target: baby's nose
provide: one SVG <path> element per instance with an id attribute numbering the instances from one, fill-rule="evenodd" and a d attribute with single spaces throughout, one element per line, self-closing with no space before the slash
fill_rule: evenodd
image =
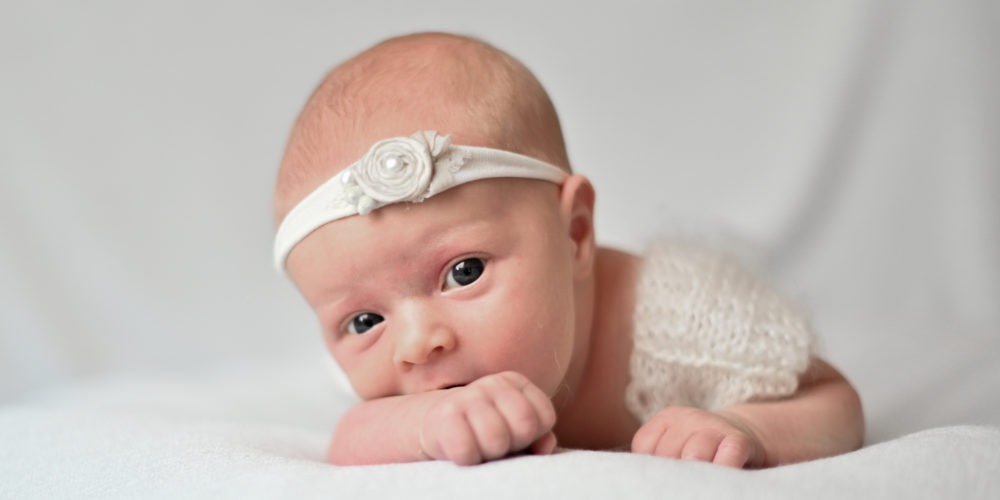
<path id="1" fill-rule="evenodd" d="M 457 342 L 456 336 L 448 324 L 427 311 L 423 310 L 407 311 L 403 318 L 396 317 L 397 338 L 393 361 L 397 366 L 406 367 L 427 363 L 437 356 L 454 349 Z"/>

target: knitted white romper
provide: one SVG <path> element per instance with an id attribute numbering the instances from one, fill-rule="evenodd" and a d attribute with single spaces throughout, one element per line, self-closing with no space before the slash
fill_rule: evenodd
<path id="1" fill-rule="evenodd" d="M 678 405 L 715 409 L 746 401 L 781 397 L 795 393 L 799 376 L 807 367 L 813 350 L 814 336 L 807 318 L 733 258 L 688 243 L 665 242 L 650 246 L 638 279 L 631 363 L 631 380 L 626 392 L 626 407 L 644 423 L 665 406 Z"/>

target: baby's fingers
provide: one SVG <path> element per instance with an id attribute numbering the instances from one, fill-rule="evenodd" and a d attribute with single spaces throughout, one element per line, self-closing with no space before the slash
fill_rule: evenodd
<path id="1" fill-rule="evenodd" d="M 542 435 L 549 430 L 551 426 L 546 426 L 535 404 L 522 392 L 513 388 L 496 392 L 493 396 L 496 409 L 503 418 L 510 433 L 511 438 L 510 451 L 519 451 L 529 446 Z"/>
<path id="2" fill-rule="evenodd" d="M 752 447 L 750 441 L 744 435 L 727 435 L 721 442 L 714 457 L 713 463 L 732 467 L 741 468 L 750 462 L 752 451 Z"/>
<path id="3" fill-rule="evenodd" d="M 666 431 L 666 422 L 661 419 L 654 419 L 642 426 L 636 433 L 633 438 L 631 445 L 632 453 L 653 455 L 660 440 Z"/>
<path id="4" fill-rule="evenodd" d="M 555 435 L 551 430 L 531 444 L 531 453 L 538 455 L 547 455 L 553 453 L 557 445 L 557 439 Z"/>
<path id="5" fill-rule="evenodd" d="M 532 407 L 541 431 L 548 431 L 555 425 L 557 417 L 554 407 L 550 399 L 540 388 L 529 382 L 529 383 L 521 388 L 521 392 L 526 400 Z"/>
<path id="6" fill-rule="evenodd" d="M 509 371 L 498 374 L 507 384 L 516 389 L 532 404 L 542 424 L 550 427 L 555 424 L 556 414 L 551 401 L 546 394 L 526 377 L 516 372 Z"/>
<path id="7" fill-rule="evenodd" d="M 505 457 L 512 449 L 512 437 L 510 429 L 503 416 L 491 405 L 482 405 L 469 410 L 467 420 L 475 437 L 476 445 L 482 458 L 487 461 Z"/>
<path id="8" fill-rule="evenodd" d="M 680 452 L 680 458 L 686 460 L 692 460 L 708 462 L 712 462 L 717 455 L 720 443 L 723 439 L 723 435 L 712 432 L 701 432 L 693 435 L 687 439 Z"/>
<path id="9" fill-rule="evenodd" d="M 422 441 L 426 438 L 428 442 L 422 442 L 421 445 L 429 456 L 436 459 L 445 459 L 460 465 L 472 465 L 483 462 L 474 430 L 462 412 L 451 411 L 443 413 L 442 418 L 435 424 L 436 431 L 430 436 L 421 436 Z"/>

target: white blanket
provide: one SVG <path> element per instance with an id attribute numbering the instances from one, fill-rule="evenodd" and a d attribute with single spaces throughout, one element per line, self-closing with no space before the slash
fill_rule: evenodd
<path id="1" fill-rule="evenodd" d="M 338 468 L 323 462 L 330 427 L 352 399 L 329 389 L 329 380 L 303 362 L 283 364 L 256 363 L 226 367 L 210 373 L 131 380 L 116 379 L 54 391 L 0 410 L 0 498 L 416 498 L 711 498 L 935 498 L 1000 499 L 1000 427 L 954 426 L 931 429 L 873 445 L 847 455 L 760 471 L 740 471 L 709 465 L 622 453 L 561 450 L 552 456 L 523 456 L 475 467 L 460 467 L 444 462 Z"/>

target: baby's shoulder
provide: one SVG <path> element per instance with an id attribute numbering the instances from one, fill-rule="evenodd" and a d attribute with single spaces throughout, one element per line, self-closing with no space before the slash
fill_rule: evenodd
<path id="1" fill-rule="evenodd" d="M 595 317 L 597 327 L 601 328 L 605 320 L 612 319 L 612 323 L 618 324 L 620 319 L 630 317 L 635 301 L 636 286 L 643 260 L 640 256 L 624 251 L 607 247 L 598 247 L 594 259 L 594 279 L 596 306 Z"/>
<path id="2" fill-rule="evenodd" d="M 595 268 L 600 272 L 605 270 L 610 271 L 620 271 L 633 268 L 641 264 L 642 258 L 638 255 L 619 249 L 603 246 L 598 246 L 595 258 Z"/>
<path id="3" fill-rule="evenodd" d="M 594 262 L 594 271 L 597 285 L 598 293 L 604 292 L 619 293 L 625 290 L 634 288 L 638 274 L 643 262 L 643 257 L 638 255 L 614 248 L 599 246 L 596 252 Z"/>

